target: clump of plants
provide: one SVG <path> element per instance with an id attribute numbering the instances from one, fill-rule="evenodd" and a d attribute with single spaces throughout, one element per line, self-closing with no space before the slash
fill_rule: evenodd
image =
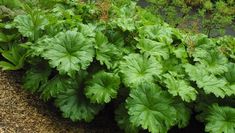
<path id="1" fill-rule="evenodd" d="M 0 67 L 4 70 L 21 70 L 26 72 L 23 81 L 23 88 L 34 93 L 38 93 L 44 101 L 53 101 L 64 117 L 76 121 L 91 122 L 100 111 L 110 102 L 114 103 L 116 108 L 115 118 L 120 128 L 127 132 L 138 132 L 143 129 L 153 133 L 165 133 L 174 126 L 181 128 L 188 126 L 192 112 L 196 113 L 198 120 L 205 123 L 205 131 L 216 133 L 233 133 L 235 129 L 235 110 L 234 106 L 235 84 L 235 38 L 227 36 L 218 38 L 210 38 L 203 34 L 186 33 L 170 26 L 157 16 L 147 10 L 140 7 L 134 2 L 129 0 L 115 1 L 107 0 L 95 2 L 91 1 L 63 0 L 52 0 L 48 3 L 38 0 L 30 1 L 26 0 L 9 2 L 3 0 L 1 8 L 5 11 L 0 24 L 0 50 L 1 56 Z"/>
<path id="2" fill-rule="evenodd" d="M 234 21 L 235 23 L 235 1 L 233 0 L 145 0 L 149 3 L 147 7 L 147 8 L 163 19 L 168 23 L 174 27 L 175 27 L 188 31 L 198 33 L 203 33 L 209 36 L 209 37 L 213 37 L 222 36 L 226 34 L 232 34 L 227 32 L 235 32 Z"/>

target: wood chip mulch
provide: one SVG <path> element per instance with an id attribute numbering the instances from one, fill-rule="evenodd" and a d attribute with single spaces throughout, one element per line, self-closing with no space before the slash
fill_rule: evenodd
<path id="1" fill-rule="evenodd" d="M 98 118 L 98 122 L 91 124 L 77 123 L 73 123 L 70 121 L 61 117 L 59 112 L 52 108 L 50 104 L 46 104 L 36 95 L 23 90 L 21 87 L 19 82 L 21 78 L 20 73 L 4 72 L 0 71 L 0 133 L 116 133 L 120 132 L 117 127 L 116 127 L 110 128 L 109 119 L 108 117 L 107 120 L 103 120 L 103 118 Z"/>

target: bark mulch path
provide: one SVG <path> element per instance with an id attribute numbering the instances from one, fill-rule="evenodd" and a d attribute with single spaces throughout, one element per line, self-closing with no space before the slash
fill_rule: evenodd
<path id="1" fill-rule="evenodd" d="M 107 115 L 105 119 L 102 116 L 90 124 L 78 123 L 73 123 L 67 119 L 63 119 L 57 111 L 51 107 L 53 105 L 46 104 L 35 95 L 25 91 L 21 87 L 19 82 L 20 80 L 21 74 L 19 73 L 4 72 L 0 71 L 0 133 L 115 133 L 120 132 L 117 128 L 111 124 L 114 121 L 109 119 Z"/>

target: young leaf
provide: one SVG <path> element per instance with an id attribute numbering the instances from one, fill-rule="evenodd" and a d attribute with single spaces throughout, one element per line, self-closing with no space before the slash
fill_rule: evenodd
<path id="1" fill-rule="evenodd" d="M 162 69 L 161 71 L 162 67 L 161 65 L 154 57 L 150 56 L 150 57 L 138 54 L 131 54 L 129 55 L 124 57 L 125 60 L 120 63 L 120 70 L 123 75 L 123 78 L 125 85 L 132 87 L 136 86 L 141 83 L 144 82 L 153 82 L 154 80 L 154 76 L 159 76 L 160 73 L 161 75 Z"/>
<path id="2" fill-rule="evenodd" d="M 113 23 L 117 25 L 119 27 L 124 31 L 134 31 L 136 29 L 135 24 L 134 22 L 136 21 L 132 18 L 123 16 L 123 17 L 118 18 L 113 21 Z"/>
<path id="3" fill-rule="evenodd" d="M 180 45 L 176 47 L 173 47 L 173 52 L 177 58 L 182 59 L 180 60 L 184 63 L 187 63 L 188 62 L 187 57 L 188 59 L 188 55 L 184 45 Z"/>
<path id="4" fill-rule="evenodd" d="M 78 27 L 79 27 L 79 31 L 86 37 L 95 37 L 96 36 L 95 31 L 97 27 L 95 25 L 89 24 L 84 24 L 80 23 Z"/>
<path id="5" fill-rule="evenodd" d="M 21 47 L 18 45 L 14 45 L 9 49 L 11 50 L 5 51 L 2 52 L 2 56 L 10 62 L 2 61 L 0 61 L 0 68 L 2 68 L 2 70 L 18 70 L 22 68 L 24 64 L 26 55 L 26 51 Z"/>
<path id="6" fill-rule="evenodd" d="M 145 83 L 146 84 L 141 84 L 138 88 L 134 89 L 131 90 L 129 97 L 126 101 L 127 105 L 126 106 L 128 110 L 128 114 L 130 115 L 130 120 L 136 127 L 140 126 L 144 129 L 148 129 L 149 132 L 155 133 L 159 133 L 167 132 L 167 131 L 170 127 L 174 125 L 177 119 L 177 114 L 175 108 L 172 106 L 173 100 L 169 94 L 165 92 L 160 90 L 160 88 L 153 84 L 149 84 Z"/>
<path id="7" fill-rule="evenodd" d="M 92 103 L 97 103 L 102 104 L 110 102 L 111 100 L 112 99 L 117 97 L 117 93 L 119 88 L 120 80 L 119 76 L 112 73 L 108 73 L 103 71 L 96 73 L 88 83 L 87 87 L 85 88 L 85 92 L 86 96 L 90 99 Z"/>
<path id="8" fill-rule="evenodd" d="M 45 45 L 46 52 L 45 50 L 42 54 L 42 56 L 46 59 L 48 59 L 50 64 L 52 67 L 56 67 L 58 71 L 62 74 L 67 74 L 70 76 L 74 76 L 77 71 L 81 70 L 85 70 L 93 60 L 94 52 L 92 42 L 93 41 L 87 38 L 82 34 L 78 32 L 74 31 L 68 31 L 66 32 L 61 32 L 49 41 L 47 45 Z"/>

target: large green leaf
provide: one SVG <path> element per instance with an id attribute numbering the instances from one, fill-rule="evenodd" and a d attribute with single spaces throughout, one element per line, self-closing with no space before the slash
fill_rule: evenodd
<path id="1" fill-rule="evenodd" d="M 83 120 L 87 122 L 89 122 L 94 119 L 95 115 L 102 109 L 102 106 L 100 105 L 90 103 L 88 99 L 85 98 L 85 96 L 83 96 L 81 89 L 77 88 L 76 90 L 76 86 L 72 85 L 71 86 L 67 86 L 69 87 L 64 92 L 57 96 L 56 100 L 55 101 L 56 105 L 59 107 L 62 112 L 64 117 L 66 118 L 70 118 L 72 121 L 76 121 Z"/>
<path id="2" fill-rule="evenodd" d="M 185 64 L 185 69 L 189 76 L 190 76 L 191 80 L 196 81 L 197 84 L 199 88 L 203 88 L 206 94 L 213 93 L 215 96 L 224 98 L 227 94 L 229 96 L 234 93 L 232 89 L 228 87 L 226 87 L 227 82 L 224 79 L 216 77 L 215 75 L 210 74 L 205 70 L 203 66 L 199 65 L 194 66 L 189 64 L 187 64 L 186 66 Z"/>
<path id="3" fill-rule="evenodd" d="M 141 83 L 144 82 L 154 82 L 154 76 L 159 76 L 160 73 L 161 75 L 162 70 L 162 66 L 154 57 L 150 56 L 151 57 L 138 54 L 131 54 L 129 55 L 124 57 L 124 61 L 121 62 L 120 66 L 120 70 L 123 76 L 123 81 L 125 84 L 126 85 L 131 87 L 136 86 Z"/>
<path id="4" fill-rule="evenodd" d="M 229 63 L 227 66 L 228 70 L 225 74 L 224 72 L 224 76 L 228 82 L 232 85 L 235 84 L 235 63 Z"/>
<path id="5" fill-rule="evenodd" d="M 122 53 L 121 50 L 118 49 L 115 45 L 108 42 L 108 38 L 103 34 L 100 32 L 99 31 L 96 35 L 96 43 L 95 47 L 96 51 L 96 58 L 102 65 L 105 64 L 109 69 L 114 67 L 115 61 L 116 61 L 122 57 Z"/>
<path id="6" fill-rule="evenodd" d="M 41 89 L 42 93 L 41 94 L 41 99 L 42 97 L 44 101 L 48 101 L 50 98 L 54 98 L 58 96 L 60 94 L 66 90 L 69 85 L 70 80 L 68 78 L 61 76 L 58 75 L 54 77 L 53 78 L 43 85 L 42 85 Z"/>
<path id="7" fill-rule="evenodd" d="M 81 70 L 85 70 L 89 65 L 92 62 L 94 54 L 93 43 L 92 39 L 87 38 L 82 34 L 78 32 L 74 31 L 68 31 L 66 32 L 62 32 L 57 35 L 53 38 L 47 41 L 48 45 L 44 45 L 45 49 L 46 50 L 42 53 L 41 53 L 44 58 L 49 60 L 49 62 L 52 67 L 56 67 L 58 71 L 62 74 L 67 74 L 70 76 L 72 76 L 77 72 Z"/>
<path id="8" fill-rule="evenodd" d="M 164 77 L 165 77 L 164 84 L 165 82 L 167 89 L 168 87 L 168 92 L 174 96 L 180 96 L 182 100 L 187 101 L 185 102 L 190 102 L 196 100 L 197 95 L 197 91 L 191 86 L 190 85 L 187 81 L 181 79 L 177 79 L 171 74 L 165 74 Z"/>
<path id="9" fill-rule="evenodd" d="M 225 74 L 224 72 L 224 75 L 223 75 L 227 82 L 227 85 L 226 86 L 230 89 L 226 92 L 229 93 L 231 95 L 235 95 L 235 64 L 233 63 L 229 63 L 227 66 L 228 70 Z"/>
<path id="10" fill-rule="evenodd" d="M 27 71 L 25 76 L 24 79 L 24 86 L 23 84 L 24 89 L 28 90 L 32 92 L 37 92 L 41 91 L 41 86 L 45 85 L 47 81 L 50 74 L 50 69 L 46 68 L 33 68 Z"/>
<path id="11" fill-rule="evenodd" d="M 119 88 L 120 80 L 119 76 L 112 73 L 109 73 L 102 71 L 97 73 L 96 73 L 88 83 L 85 89 L 85 93 L 87 97 L 91 100 L 92 103 L 98 103 L 102 104 L 110 102 L 111 100 L 112 99 L 117 97 L 117 93 Z"/>
<path id="12" fill-rule="evenodd" d="M 129 97 L 126 102 L 128 102 L 126 106 L 128 110 L 128 114 L 130 115 L 130 120 L 136 127 L 140 126 L 144 129 L 148 129 L 149 132 L 156 133 L 166 133 L 169 128 L 174 125 L 177 120 L 177 114 L 176 109 L 172 106 L 173 100 L 169 94 L 165 92 L 160 90 L 161 89 L 153 84 L 142 84 L 136 89 L 132 89 L 130 93 Z"/>
<path id="13" fill-rule="evenodd" d="M 194 60 L 200 62 L 204 67 L 205 65 L 204 69 L 205 69 L 211 73 L 214 74 L 222 74 L 227 71 L 227 68 L 225 64 L 229 63 L 228 62 L 227 58 L 222 54 L 218 52 L 220 51 L 209 51 L 209 52 L 205 49 L 196 49 L 194 55 Z"/>
<path id="14" fill-rule="evenodd" d="M 55 103 L 58 108 L 62 111 L 63 115 L 65 118 L 69 118 L 73 121 L 79 121 L 84 120 L 85 122 L 89 122 L 93 120 L 96 114 L 101 110 L 103 106 L 101 105 L 91 103 L 89 99 L 87 99 L 83 93 L 84 93 L 84 83 L 87 77 L 87 72 L 85 71 L 80 71 L 75 77 L 71 78 L 68 77 L 67 80 L 63 81 L 63 87 L 65 87 L 63 91 L 60 91 L 60 93 L 56 95 Z"/>
<path id="15" fill-rule="evenodd" d="M 172 34 L 172 28 L 168 27 L 170 26 L 164 25 L 147 25 L 145 26 L 144 26 L 140 28 L 139 29 L 139 33 L 141 38 L 146 38 L 159 41 L 160 42 L 167 44 L 171 44 L 173 41 L 172 36 L 173 32 Z"/>
<path id="16" fill-rule="evenodd" d="M 39 11 L 31 11 L 33 12 L 29 15 L 18 15 L 14 20 L 15 24 L 19 31 L 23 36 L 28 37 L 32 40 L 36 40 L 40 37 L 40 33 L 42 29 L 43 31 L 45 27 L 48 23 L 48 20 L 46 18 L 43 14 L 38 12 Z"/>
<path id="17" fill-rule="evenodd" d="M 150 39 L 140 39 L 139 42 L 136 47 L 140 49 L 141 51 L 141 52 L 151 55 L 158 57 L 162 57 L 164 59 L 168 59 L 169 57 L 169 50 L 167 45 L 161 42 L 154 41 Z"/>
<path id="18" fill-rule="evenodd" d="M 114 8 L 116 12 L 117 16 L 113 18 L 112 19 L 112 23 L 113 25 L 117 25 L 119 27 L 124 31 L 134 31 L 136 28 L 136 21 L 135 17 L 136 13 L 136 3 L 132 2 L 130 4 L 122 5 L 124 6 Z"/>
<path id="19" fill-rule="evenodd" d="M 230 107 L 226 106 L 218 106 L 218 104 L 212 104 L 214 105 L 210 106 L 207 114 L 205 120 L 206 118 L 206 125 L 205 130 L 206 132 L 215 133 L 234 133 L 235 131 L 235 108 Z"/>

